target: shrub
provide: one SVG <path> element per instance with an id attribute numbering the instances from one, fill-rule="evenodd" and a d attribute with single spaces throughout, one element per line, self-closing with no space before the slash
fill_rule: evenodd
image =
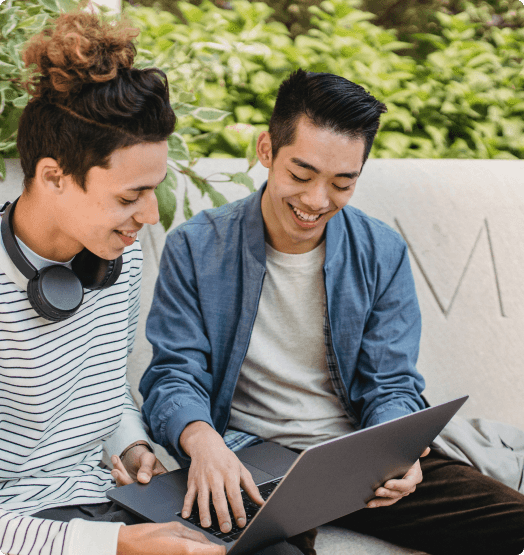
<path id="1" fill-rule="evenodd" d="M 199 122 L 187 115 L 180 129 L 191 151 L 203 156 L 242 156 L 253 147 L 253 140 L 260 129 L 266 129 L 280 81 L 293 69 L 301 66 L 304 70 L 333 72 L 359 83 L 388 105 L 389 111 L 383 118 L 382 126 L 371 154 L 375 157 L 413 157 L 524 158 L 520 132 L 524 102 L 523 77 L 520 67 L 524 52 L 523 29 L 492 26 L 488 34 L 480 20 L 485 17 L 473 3 L 464 3 L 465 11 L 455 15 L 438 13 L 441 35 L 419 33 L 416 37 L 422 49 L 432 53 L 420 60 L 397 54 L 412 45 L 397 40 L 396 32 L 372 24 L 373 15 L 359 10 L 349 0 L 330 0 L 310 9 L 312 27 L 308 32 L 293 39 L 284 25 L 271 20 L 272 10 L 265 3 L 232 0 L 233 10 L 221 10 L 207 0 L 198 6 L 178 1 L 178 7 L 190 25 L 185 25 L 172 14 L 159 13 L 149 8 L 129 8 L 128 13 L 141 29 L 144 47 L 156 52 L 183 52 L 187 63 L 194 63 L 194 74 L 201 76 L 198 85 L 190 84 L 198 103 L 231 112 L 222 124 Z M 484 39 L 473 40 L 481 31 Z"/>

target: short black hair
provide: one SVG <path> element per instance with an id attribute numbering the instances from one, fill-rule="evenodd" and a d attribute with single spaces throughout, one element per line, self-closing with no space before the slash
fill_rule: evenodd
<path id="1" fill-rule="evenodd" d="M 294 142 L 297 122 L 304 115 L 316 126 L 329 129 L 336 133 L 344 134 L 352 138 L 363 138 L 365 143 L 363 164 L 367 159 L 379 126 L 380 115 L 387 111 L 387 106 L 375 98 L 361 86 L 335 74 L 306 72 L 302 68 L 294 72 L 281 84 L 269 125 L 272 148 L 272 156 L 274 160 L 281 148 Z"/>

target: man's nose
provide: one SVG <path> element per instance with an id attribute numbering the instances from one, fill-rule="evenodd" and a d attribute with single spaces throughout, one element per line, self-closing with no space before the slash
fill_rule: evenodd
<path id="1" fill-rule="evenodd" d="M 329 184 L 319 181 L 310 185 L 307 190 L 301 197 L 301 201 L 313 211 L 319 211 L 328 207 L 329 205 L 329 197 L 328 190 Z"/>
<path id="2" fill-rule="evenodd" d="M 158 203 L 157 198 L 155 192 L 152 190 L 148 191 L 144 198 L 144 202 L 140 204 L 140 209 L 135 213 L 134 218 L 137 222 L 144 224 L 148 224 L 153 225 L 159 222 L 159 214 Z"/>

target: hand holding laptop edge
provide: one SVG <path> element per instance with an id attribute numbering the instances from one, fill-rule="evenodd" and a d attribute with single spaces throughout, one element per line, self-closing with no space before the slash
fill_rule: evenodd
<path id="1" fill-rule="evenodd" d="M 402 479 L 392 479 L 387 481 L 380 487 L 375 490 L 376 497 L 368 502 L 367 507 L 372 508 L 383 507 L 392 505 L 404 497 L 415 491 L 417 486 L 423 479 L 422 472 L 419 459 L 409 470 Z M 421 458 L 426 456 L 431 452 L 429 447 L 421 454 Z"/>

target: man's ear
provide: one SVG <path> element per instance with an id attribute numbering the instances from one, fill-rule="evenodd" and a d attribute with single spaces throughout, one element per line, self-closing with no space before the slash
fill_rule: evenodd
<path id="1" fill-rule="evenodd" d="M 272 148 L 270 135 L 268 131 L 263 131 L 259 136 L 257 143 L 257 150 L 256 148 L 258 158 L 262 165 L 266 168 L 270 168 L 272 164 Z"/>
<path id="2" fill-rule="evenodd" d="M 39 160 L 36 167 L 35 176 L 34 180 L 37 184 L 38 187 L 42 187 L 50 193 L 59 194 L 63 192 L 64 185 L 63 181 L 64 173 L 57 161 L 50 157 L 46 157 Z"/>

